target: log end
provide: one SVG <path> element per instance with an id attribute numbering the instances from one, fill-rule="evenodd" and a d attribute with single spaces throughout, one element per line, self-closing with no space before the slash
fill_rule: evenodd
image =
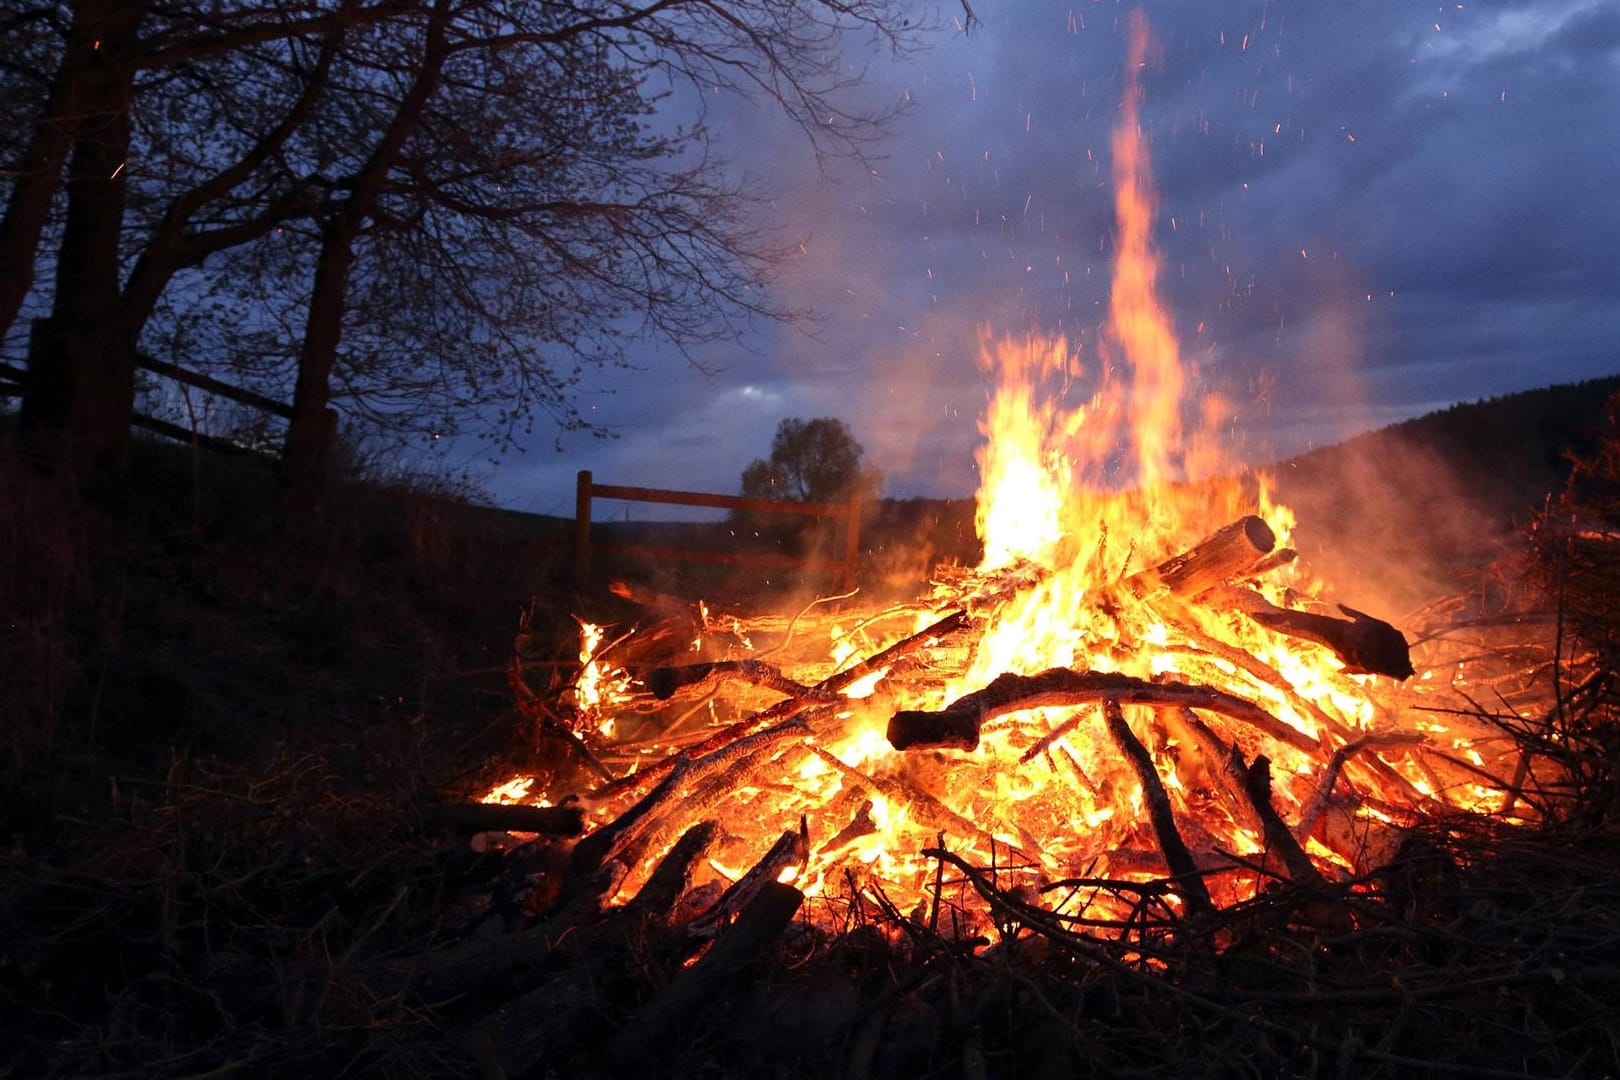
<path id="1" fill-rule="evenodd" d="M 976 714 L 969 716 L 948 711 L 913 711 L 896 712 L 890 719 L 886 734 L 891 746 L 897 750 L 939 748 L 958 749 L 971 752 L 977 748 L 979 739 L 979 727 Z"/>
<path id="2" fill-rule="evenodd" d="M 1263 519 L 1255 515 L 1247 515 L 1240 521 L 1245 537 L 1258 553 L 1263 555 L 1272 551 L 1276 543 L 1275 533 Z"/>

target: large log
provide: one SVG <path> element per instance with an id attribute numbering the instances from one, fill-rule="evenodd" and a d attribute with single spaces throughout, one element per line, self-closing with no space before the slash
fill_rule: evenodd
<path id="1" fill-rule="evenodd" d="M 1240 576 L 1275 547 L 1274 531 L 1258 516 L 1248 515 L 1223 527 L 1188 550 L 1127 578 L 1122 585 L 1135 596 L 1147 596 L 1161 589 L 1180 596 L 1192 596 Z"/>
<path id="2" fill-rule="evenodd" d="M 1112 699 L 1120 703 L 1200 709 L 1215 712 L 1251 725 L 1270 737 L 1308 753 L 1317 753 L 1318 741 L 1281 721 L 1253 703 L 1209 686 L 1151 682 L 1118 673 L 1083 672 L 1057 667 L 1033 676 L 1003 674 L 979 691 L 968 694 L 939 711 L 899 711 L 892 716 L 887 729 L 888 742 L 897 750 L 932 748 L 977 749 L 982 724 L 1005 714 L 1032 708 L 1070 706 Z"/>

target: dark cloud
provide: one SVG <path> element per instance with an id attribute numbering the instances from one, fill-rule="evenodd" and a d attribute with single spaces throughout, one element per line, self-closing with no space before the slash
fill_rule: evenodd
<path id="1" fill-rule="evenodd" d="M 1620 113 L 1620 9 L 1605 0 L 1522 0 L 1494 5 L 1320 4 L 1299 0 L 1239 5 L 1150 1 L 1144 5 L 1159 45 L 1142 112 L 1160 198 L 1156 228 L 1164 296 L 1201 383 L 1232 401 L 1235 448 L 1255 458 L 1296 451 L 1447 404 L 1620 370 L 1620 162 L 1613 118 Z M 875 170 L 817 171 L 802 142 L 766 109 L 723 100 L 708 103 L 735 166 L 775 193 L 782 226 L 805 250 L 779 283 L 783 300 L 823 314 L 811 333 L 779 328 L 699 358 L 714 376 L 650 350 L 643 370 L 604 377 L 593 415 L 621 435 L 616 442 L 567 438 L 562 456 L 539 448 L 503 466 L 495 484 L 502 499 L 537 509 L 566 508 L 578 467 L 613 481 L 729 491 L 784 415 L 847 418 L 896 494 L 966 495 L 973 490 L 977 424 L 990 384 L 975 362 L 981 333 L 1068 333 L 1087 355 L 1105 314 L 1113 236 L 1110 136 L 1118 116 L 1127 7 L 1117 3 L 974 5 L 984 24 L 972 34 L 942 33 L 924 56 L 872 63 L 868 92 L 874 105 L 909 100 Z"/>

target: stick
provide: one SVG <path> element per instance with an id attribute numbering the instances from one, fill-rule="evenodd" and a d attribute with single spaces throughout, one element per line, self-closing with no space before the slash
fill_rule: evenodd
<path id="1" fill-rule="evenodd" d="M 1191 915 L 1213 914 L 1215 910 L 1201 874 L 1175 824 L 1169 798 L 1146 750 L 1125 721 L 1119 701 L 1108 697 L 1103 703 L 1105 718 L 1110 735 L 1130 762 L 1142 786 L 1150 820 L 1176 886 Z"/>

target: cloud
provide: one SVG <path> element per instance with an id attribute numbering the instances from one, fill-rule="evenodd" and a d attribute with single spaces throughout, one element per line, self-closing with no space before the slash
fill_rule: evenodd
<path id="1" fill-rule="evenodd" d="M 1445 404 L 1620 370 L 1620 218 L 1612 117 L 1620 113 L 1620 8 L 1594 0 L 1414 8 L 1394 0 L 1345 6 L 1290 0 L 1243 6 L 1152 0 L 1144 5 L 1160 45 L 1157 66 L 1146 74 L 1143 120 L 1155 167 L 1162 290 L 1187 356 L 1242 416 L 1244 453 L 1285 452 Z M 708 377 L 653 351 L 644 370 L 609 379 L 593 414 L 622 435 L 616 443 L 568 439 L 563 462 L 509 469 L 498 484 L 506 499 L 571 485 L 575 468 L 630 472 L 623 482 L 729 490 L 783 415 L 844 417 L 897 494 L 969 495 L 975 483 L 973 457 L 987 384 L 975 361 L 980 331 L 1065 333 L 1087 348 L 1104 316 L 1113 239 L 1109 138 L 1119 110 L 1125 4 L 976 5 L 984 26 L 970 35 L 947 32 L 922 56 L 871 62 L 871 103 L 911 102 L 885 140 L 876 170 L 816 170 L 802 139 L 764 107 L 716 101 L 711 112 L 735 166 L 775 195 L 782 226 L 805 250 L 778 283 L 782 300 L 823 314 L 811 331 L 765 329 L 750 346 L 703 357 L 721 371 Z"/>

